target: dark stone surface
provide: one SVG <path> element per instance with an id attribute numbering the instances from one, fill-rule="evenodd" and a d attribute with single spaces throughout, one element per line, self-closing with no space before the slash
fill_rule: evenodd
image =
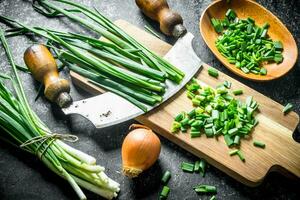
<path id="1" fill-rule="evenodd" d="M 205 178 L 195 174 L 183 173 L 179 168 L 180 161 L 195 161 L 197 158 L 161 137 L 162 149 L 159 161 L 139 178 L 135 180 L 129 180 L 120 174 L 121 163 L 120 148 L 129 125 L 135 121 L 130 121 L 113 127 L 97 130 L 87 121 L 82 118 L 74 116 L 65 118 L 58 109 L 43 98 L 34 101 L 37 92 L 38 84 L 27 74 L 22 74 L 22 78 L 30 103 L 39 116 L 55 132 L 67 133 L 71 132 L 79 137 L 80 141 L 74 144 L 75 147 L 96 157 L 99 164 L 105 166 L 107 174 L 121 184 L 121 192 L 118 198 L 123 200 L 134 199 L 156 199 L 161 188 L 160 179 L 162 172 L 167 169 L 171 171 L 173 176 L 169 184 L 171 191 L 169 198 L 174 200 L 189 199 L 209 199 L 211 196 L 203 195 L 199 196 L 191 189 L 196 183 L 216 185 L 218 189 L 217 199 L 300 199 L 299 180 L 292 180 L 272 172 L 258 188 L 249 188 L 234 180 L 214 167 L 210 167 Z M 0 141 L 0 199 L 11 200 L 41 200 L 77 199 L 76 195 L 67 183 L 52 173 L 36 158 L 12 147 Z M 299 115 L 300 111 L 300 65 L 299 58 L 293 70 L 284 77 L 278 80 L 266 83 L 257 83 L 244 80 L 234 75 L 219 63 L 207 47 L 200 36 L 198 28 L 198 21 L 202 12 L 211 1 L 207 0 L 169 0 L 170 6 L 182 14 L 187 29 L 196 36 L 195 47 L 197 54 L 207 63 L 248 85 L 280 103 L 285 104 L 289 101 L 295 105 L 295 110 Z M 53 19 L 49 20 L 33 11 L 29 1 L 15 0 L 0 0 L 0 13 L 15 18 L 32 25 L 41 25 L 63 30 L 77 31 L 92 34 L 85 29 L 72 24 L 66 19 L 57 20 Z M 145 18 L 139 11 L 132 0 L 79 0 L 87 5 L 96 7 L 113 20 L 121 18 L 141 27 L 148 23 L 158 30 L 158 25 Z M 262 0 L 258 1 L 280 18 L 286 25 L 297 41 L 298 47 L 300 43 L 300 2 L 296 0 Z M 22 56 L 24 51 L 32 42 L 26 37 L 17 37 L 8 40 L 18 64 L 23 64 Z M 9 71 L 10 67 L 6 59 L 3 49 L 0 48 L 0 70 Z M 72 96 L 77 100 L 87 97 L 86 93 L 72 86 Z M 89 199 L 102 199 L 94 194 L 86 192 Z M 164 38 L 169 42 L 175 42 L 171 39 Z M 63 72 L 64 76 L 68 77 L 67 73 Z"/>

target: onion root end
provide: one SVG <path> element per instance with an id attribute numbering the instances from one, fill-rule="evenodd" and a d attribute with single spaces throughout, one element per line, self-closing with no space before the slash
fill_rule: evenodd
<path id="1" fill-rule="evenodd" d="M 123 174 L 128 177 L 130 178 L 134 178 L 136 177 L 141 173 L 142 173 L 143 170 L 131 167 L 124 166 L 122 172 L 123 170 Z"/>

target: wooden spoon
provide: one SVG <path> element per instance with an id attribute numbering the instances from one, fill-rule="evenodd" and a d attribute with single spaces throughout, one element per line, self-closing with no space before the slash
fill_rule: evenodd
<path id="1" fill-rule="evenodd" d="M 230 3 L 221 0 L 217 0 L 210 4 L 203 13 L 200 19 L 200 31 L 203 38 L 206 43 L 211 50 L 220 61 L 229 69 L 236 74 L 240 76 L 251 80 L 258 81 L 269 81 L 280 77 L 284 75 L 289 71 L 290 71 L 296 62 L 298 54 L 298 50 L 294 39 L 292 35 L 282 22 L 268 10 L 259 4 L 253 1 L 249 0 L 231 0 Z M 268 72 L 266 76 L 256 75 L 251 73 L 247 74 L 244 73 L 234 65 L 229 63 L 226 58 L 222 56 L 215 46 L 215 42 L 218 36 L 212 25 L 210 21 L 211 18 L 223 19 L 226 12 L 229 8 L 233 9 L 237 14 L 238 17 L 242 19 L 249 17 L 253 18 L 258 26 L 262 26 L 266 22 L 270 23 L 270 28 L 268 30 L 269 37 L 273 40 L 280 40 L 283 44 L 284 47 L 283 54 L 284 59 L 282 63 L 278 64 L 274 63 L 264 65 Z"/>

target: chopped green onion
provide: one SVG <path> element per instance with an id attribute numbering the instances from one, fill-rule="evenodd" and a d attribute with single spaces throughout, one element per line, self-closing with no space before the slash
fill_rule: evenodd
<path id="1" fill-rule="evenodd" d="M 283 61 L 283 57 L 282 54 L 275 54 L 274 59 L 275 62 L 277 63 L 281 63 Z"/>
<path id="2" fill-rule="evenodd" d="M 206 161 L 203 159 L 201 159 L 199 165 L 200 169 L 199 170 L 201 175 L 202 173 L 203 178 L 205 176 L 207 165 Z"/>
<path id="3" fill-rule="evenodd" d="M 236 134 L 238 131 L 238 129 L 237 128 L 233 128 L 229 130 L 228 129 L 228 134 L 231 136 Z"/>
<path id="4" fill-rule="evenodd" d="M 219 119 L 219 111 L 217 110 L 212 110 L 212 118 L 215 119 Z"/>
<path id="5" fill-rule="evenodd" d="M 237 154 L 239 150 L 237 149 L 231 151 L 230 150 L 229 155 L 232 156 Z"/>
<path id="6" fill-rule="evenodd" d="M 281 41 L 274 41 L 274 43 L 273 43 L 276 50 L 283 50 L 283 45 Z"/>
<path id="7" fill-rule="evenodd" d="M 194 138 L 202 136 L 201 135 L 200 130 L 196 130 L 198 131 L 191 131 L 191 138 Z"/>
<path id="8" fill-rule="evenodd" d="M 209 75 L 214 77 L 217 78 L 218 76 L 219 75 L 217 70 L 211 67 L 208 68 L 208 73 Z"/>
<path id="9" fill-rule="evenodd" d="M 228 89 L 230 89 L 232 84 L 232 83 L 228 81 L 224 81 L 223 85 Z"/>
<path id="10" fill-rule="evenodd" d="M 229 18 L 227 19 L 234 20 L 236 18 L 236 14 L 232 9 L 228 9 L 225 15 L 227 17 Z"/>
<path id="11" fill-rule="evenodd" d="M 221 33 L 223 29 L 222 25 L 220 21 L 220 20 L 213 18 L 212 17 L 211 22 L 214 28 L 217 33 Z"/>
<path id="12" fill-rule="evenodd" d="M 268 29 L 270 25 L 268 24 L 270 23 L 265 23 L 262 27 L 262 29 Z"/>
<path id="13" fill-rule="evenodd" d="M 262 75 L 266 75 L 267 73 L 267 69 L 265 68 L 261 68 L 260 71 L 261 76 Z"/>
<path id="14" fill-rule="evenodd" d="M 248 96 L 246 100 L 246 104 L 249 108 L 250 107 L 253 101 L 253 97 L 252 96 Z"/>
<path id="15" fill-rule="evenodd" d="M 258 122 L 255 118 L 255 112 L 259 106 L 257 102 L 253 100 L 253 96 L 248 96 L 245 102 L 239 101 L 229 94 L 225 86 L 223 84 L 214 89 L 208 86 L 200 85 L 200 88 L 191 92 L 194 96 L 192 102 L 195 107 L 181 120 L 179 125 L 183 126 L 184 130 L 190 129 L 191 138 L 198 137 L 204 132 L 208 138 L 213 137 L 224 136 L 224 140 L 227 146 L 230 147 L 234 146 L 238 148 L 243 138 L 250 134 L 251 130 L 256 126 Z M 237 93 L 243 93 L 240 89 Z M 190 85 L 196 80 L 194 80 L 188 85 Z"/>
<path id="16" fill-rule="evenodd" d="M 195 172 L 199 172 L 200 168 L 200 162 L 201 161 L 197 160 L 194 165 L 194 170 Z"/>
<path id="17" fill-rule="evenodd" d="M 265 38 L 267 36 L 267 32 L 268 30 L 267 29 L 263 29 L 262 33 L 261 34 L 261 38 Z"/>
<path id="18" fill-rule="evenodd" d="M 200 130 L 200 128 L 198 127 L 191 127 L 191 132 L 199 132 Z"/>
<path id="19" fill-rule="evenodd" d="M 254 146 L 262 148 L 265 148 L 265 144 L 259 141 L 254 141 L 253 144 Z"/>
<path id="20" fill-rule="evenodd" d="M 235 95 L 239 95 L 243 94 L 243 90 L 239 89 L 240 90 L 234 90 L 233 93 Z"/>
<path id="21" fill-rule="evenodd" d="M 228 93 L 228 92 L 225 87 L 226 86 L 221 85 L 223 86 L 218 87 L 216 90 L 217 93 L 220 94 L 224 94 Z"/>
<path id="22" fill-rule="evenodd" d="M 167 186 L 163 186 L 163 188 L 160 194 L 160 198 L 163 199 L 167 199 L 168 196 L 170 192 L 170 188 Z"/>
<path id="23" fill-rule="evenodd" d="M 202 101 L 197 100 L 199 99 L 194 98 L 193 97 L 192 102 L 194 106 L 199 106 L 201 102 Z"/>
<path id="24" fill-rule="evenodd" d="M 203 126 L 203 124 L 204 122 L 200 120 L 195 120 L 191 125 L 192 129 L 193 127 L 199 129 Z"/>
<path id="25" fill-rule="evenodd" d="M 190 118 L 188 125 L 191 125 L 189 126 L 194 127 L 192 125 L 192 123 L 193 125 L 196 120 L 197 119 L 193 118 L 191 120 Z"/>
<path id="26" fill-rule="evenodd" d="M 251 71 L 246 67 L 241 67 L 241 70 L 245 73 L 247 74 Z"/>
<path id="27" fill-rule="evenodd" d="M 194 117 L 196 113 L 195 109 L 192 109 L 188 114 L 188 115 L 190 118 Z"/>
<path id="28" fill-rule="evenodd" d="M 287 103 L 285 107 L 284 107 L 282 112 L 285 114 L 283 115 L 285 115 L 291 111 L 293 107 L 294 106 L 290 103 L 288 103 L 288 105 Z"/>
<path id="29" fill-rule="evenodd" d="M 232 9 L 228 9 L 225 15 L 225 19 L 218 19 L 212 18 L 211 22 L 216 32 L 220 34 L 220 35 L 215 42 L 216 47 L 221 54 L 225 57 L 230 64 L 234 64 L 237 68 L 241 69 L 245 74 L 252 73 L 258 75 L 266 75 L 266 71 L 259 72 L 265 61 L 268 63 L 274 62 L 278 64 L 283 61 L 283 54 L 282 56 L 283 46 L 280 41 L 272 41 L 268 35 L 268 31 L 270 24 L 266 23 L 261 26 L 263 27 L 258 27 L 253 19 L 249 17 L 246 19 L 239 19 L 236 14 Z"/>
<path id="30" fill-rule="evenodd" d="M 228 147 L 230 147 L 234 142 L 231 137 L 230 135 L 226 134 L 225 136 L 224 134 L 224 139 L 226 144 L 227 144 Z"/>
<path id="31" fill-rule="evenodd" d="M 243 153 L 239 150 L 237 153 L 237 154 L 239 157 L 241 161 L 245 162 L 245 159 Z"/>
<path id="32" fill-rule="evenodd" d="M 163 184 L 167 184 L 171 177 L 171 175 L 170 171 L 166 170 L 168 171 L 164 171 L 166 172 L 164 173 L 162 179 L 161 180 Z"/>
<path id="33" fill-rule="evenodd" d="M 188 125 L 191 125 L 189 126 L 194 127 L 193 124 L 197 121 L 195 120 L 197 119 L 193 118 L 189 120 Z"/>
<path id="34" fill-rule="evenodd" d="M 189 163 L 185 162 L 182 162 L 181 165 L 181 169 L 186 172 L 192 172 L 190 173 L 194 172 L 194 164 Z"/>
<path id="35" fill-rule="evenodd" d="M 241 136 L 237 135 L 234 137 L 234 140 L 233 144 L 238 145 L 240 144 L 240 137 Z"/>
<path id="36" fill-rule="evenodd" d="M 189 124 L 183 125 L 181 123 L 180 127 L 181 125 L 180 130 L 181 132 L 186 133 L 189 127 L 188 128 Z"/>
<path id="37" fill-rule="evenodd" d="M 197 193 L 217 193 L 217 190 L 215 186 L 207 185 L 198 185 L 193 188 Z"/>
<path id="38" fill-rule="evenodd" d="M 190 118 L 186 117 L 180 122 L 181 126 L 183 126 L 188 125 L 189 121 L 189 119 Z"/>
<path id="39" fill-rule="evenodd" d="M 180 122 L 184 117 L 185 119 L 185 114 L 186 116 L 185 112 L 182 112 L 175 117 L 175 121 Z"/>
<path id="40" fill-rule="evenodd" d="M 195 96 L 195 94 L 189 91 L 187 92 L 187 96 L 189 99 L 193 99 Z"/>
<path id="41" fill-rule="evenodd" d="M 181 125 L 180 130 L 182 133 L 186 133 L 187 131 L 187 127 L 186 126 L 182 126 Z"/>
<path id="42" fill-rule="evenodd" d="M 188 91 L 194 92 L 200 89 L 200 85 L 197 83 L 193 83 L 191 84 L 187 84 L 186 87 Z"/>
<path id="43" fill-rule="evenodd" d="M 213 137 L 214 135 L 214 133 L 213 128 L 205 128 L 204 130 L 207 137 Z"/>
<path id="44" fill-rule="evenodd" d="M 172 123 L 171 132 L 174 133 L 175 133 L 179 131 L 181 127 L 181 124 L 179 122 L 175 121 Z"/>

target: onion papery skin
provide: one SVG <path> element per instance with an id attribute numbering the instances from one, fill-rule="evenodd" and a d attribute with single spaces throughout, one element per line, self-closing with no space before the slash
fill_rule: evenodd
<path id="1" fill-rule="evenodd" d="M 130 128 L 130 132 L 125 138 L 122 145 L 122 150 L 123 174 L 131 178 L 137 177 L 141 173 L 149 168 L 155 163 L 159 156 L 161 148 L 160 140 L 156 134 L 152 132 L 152 130 L 145 126 L 136 124 L 133 124 Z"/>

